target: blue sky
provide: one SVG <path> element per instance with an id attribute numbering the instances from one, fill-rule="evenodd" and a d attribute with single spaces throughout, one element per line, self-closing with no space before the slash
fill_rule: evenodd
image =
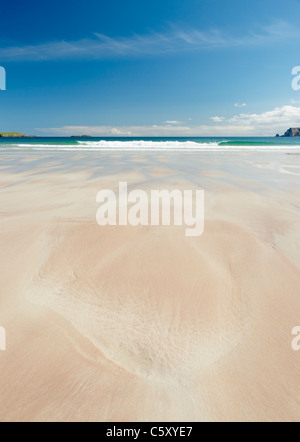
<path id="1" fill-rule="evenodd" d="M 0 50 L 0 63 L 7 71 L 7 91 L 0 91 L 0 131 L 19 131 L 39 135 L 66 135 L 86 133 L 102 136 L 132 135 L 141 136 L 178 136 L 273 135 L 292 126 L 300 126 L 300 93 L 291 89 L 292 67 L 300 65 L 300 29 L 299 25 L 300 7 L 299 0 L 161 0 L 109 0 L 61 0 L 43 1 L 29 0 L 25 2 L 11 0 L 1 5 Z"/>

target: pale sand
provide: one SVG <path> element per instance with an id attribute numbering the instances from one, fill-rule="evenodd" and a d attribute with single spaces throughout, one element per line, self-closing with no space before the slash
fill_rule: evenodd
<path id="1" fill-rule="evenodd" d="M 300 421 L 300 354 L 291 350 L 292 329 L 300 323 L 300 191 L 298 175 L 288 176 L 280 169 L 263 169 L 247 157 L 223 153 L 221 159 L 201 155 L 192 157 L 189 164 L 166 167 L 168 155 L 122 158 L 113 155 L 108 161 L 119 162 L 120 172 L 109 168 L 108 163 L 83 167 L 84 157 L 70 164 L 67 172 L 58 158 L 41 157 L 36 165 L 33 158 L 20 158 L 27 169 L 14 170 L 14 164 L 0 172 L 0 307 L 0 324 L 7 330 L 7 352 L 0 352 L 0 421 Z M 181 227 L 99 227 L 96 223 L 96 193 L 105 187 L 116 191 L 120 180 L 127 180 L 133 188 L 200 188 L 206 190 L 205 234 L 199 238 L 186 238 Z M 233 161 L 250 172 L 244 178 L 230 169 Z M 294 165 L 300 160 L 282 155 L 278 163 Z"/>

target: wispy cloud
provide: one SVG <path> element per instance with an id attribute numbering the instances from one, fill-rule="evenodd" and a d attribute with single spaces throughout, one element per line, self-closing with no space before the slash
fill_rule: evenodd
<path id="1" fill-rule="evenodd" d="M 56 41 L 32 45 L 0 46 L 0 61 L 29 61 L 71 59 L 102 59 L 114 57 L 134 57 L 210 49 L 273 44 L 280 42 L 300 39 L 300 29 L 284 22 L 277 22 L 266 26 L 256 27 L 254 31 L 239 35 L 230 35 L 218 29 L 201 30 L 193 29 L 180 29 L 174 26 L 164 33 L 153 32 L 146 35 L 135 35 L 128 37 L 121 37 L 113 38 L 96 32 L 92 37 L 75 41 Z"/>
<path id="2" fill-rule="evenodd" d="M 182 123 L 181 121 L 169 120 L 166 121 L 162 124 L 173 125 L 181 125 Z"/>
<path id="3" fill-rule="evenodd" d="M 102 137 L 134 136 L 143 137 L 150 136 L 155 137 L 172 136 L 176 137 L 185 136 L 225 136 L 274 136 L 278 133 L 283 134 L 290 127 L 300 127 L 300 107 L 285 105 L 287 106 L 278 107 L 273 110 L 264 112 L 259 114 L 244 113 L 228 118 L 216 116 L 211 118 L 213 124 L 193 125 L 172 125 L 168 124 L 148 126 L 67 126 L 52 128 L 48 128 L 36 129 L 37 133 L 52 136 L 65 136 L 87 134 L 93 136 Z"/>
<path id="4" fill-rule="evenodd" d="M 242 108 L 247 106 L 247 104 L 245 103 L 235 103 L 234 106 L 238 108 Z"/>

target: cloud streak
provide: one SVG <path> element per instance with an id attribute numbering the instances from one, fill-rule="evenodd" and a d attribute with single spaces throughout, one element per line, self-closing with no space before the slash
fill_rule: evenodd
<path id="1" fill-rule="evenodd" d="M 166 121 L 162 124 L 173 125 L 180 125 L 183 123 L 180 121 L 168 120 Z"/>
<path id="2" fill-rule="evenodd" d="M 256 28 L 256 30 L 242 35 L 229 35 L 217 29 L 204 30 L 190 29 L 181 29 L 174 27 L 163 33 L 152 32 L 146 35 L 135 35 L 128 37 L 113 38 L 96 32 L 93 37 L 74 41 L 60 41 L 31 45 L 0 47 L 0 61 L 35 61 L 52 60 L 103 59 L 121 57 L 138 57 L 192 51 L 197 51 L 209 49 L 228 48 L 265 45 L 294 40 L 300 40 L 300 30 L 285 22 L 277 22 L 270 25 Z"/>

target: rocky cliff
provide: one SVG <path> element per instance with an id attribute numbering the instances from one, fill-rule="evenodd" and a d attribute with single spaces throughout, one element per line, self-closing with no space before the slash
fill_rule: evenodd
<path id="1" fill-rule="evenodd" d="M 300 128 L 291 128 L 287 130 L 283 136 L 284 137 L 300 137 Z"/>

